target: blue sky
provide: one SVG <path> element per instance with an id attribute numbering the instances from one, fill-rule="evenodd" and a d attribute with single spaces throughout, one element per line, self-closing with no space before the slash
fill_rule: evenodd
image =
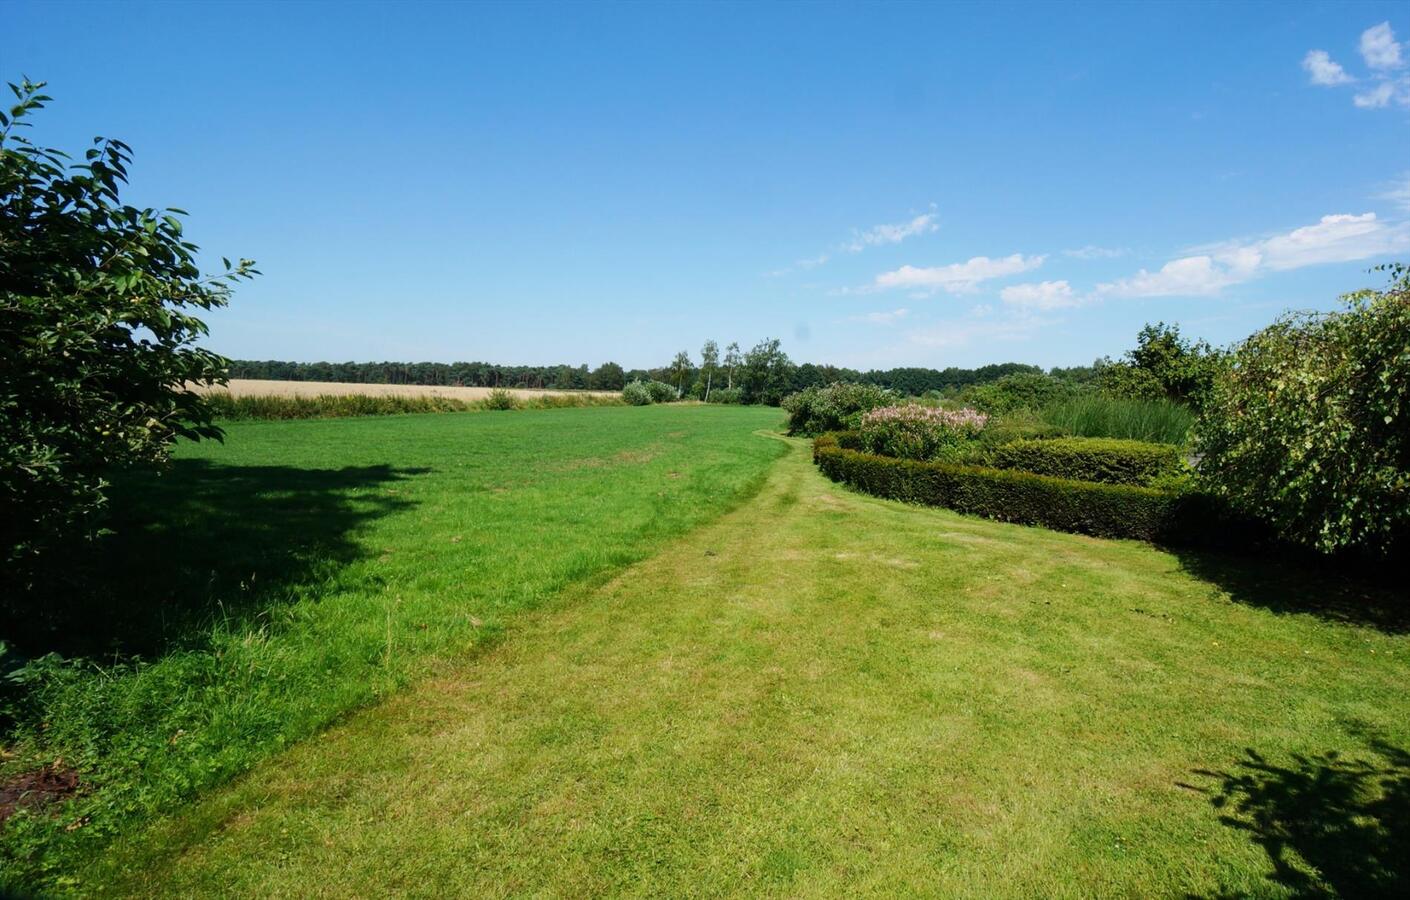
<path id="1" fill-rule="evenodd" d="M 1410 256 L 1410 16 L 1399 3 L 896 5 L 91 4 L 0 2 L 0 75 L 47 80 L 55 99 L 32 135 L 50 146 L 79 149 L 96 133 L 123 138 L 136 152 L 129 202 L 189 209 L 188 233 L 211 255 L 255 257 L 264 273 L 212 319 L 212 347 L 235 358 L 662 364 L 678 349 L 779 335 L 793 359 L 864 367 L 973 365 L 1010 360 L 1065 366 L 1124 351 L 1143 322 L 1166 320 L 1219 344 L 1245 336 L 1287 308 L 1332 308 L 1339 292 L 1380 283 L 1370 264 Z"/>

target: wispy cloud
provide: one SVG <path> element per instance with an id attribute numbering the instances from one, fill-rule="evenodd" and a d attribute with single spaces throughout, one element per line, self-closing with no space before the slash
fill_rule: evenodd
<path id="1" fill-rule="evenodd" d="M 1394 202 L 1403 210 L 1410 211 L 1410 171 L 1401 175 L 1398 180 L 1390 183 L 1385 191 L 1377 196 L 1378 199 L 1385 199 Z"/>
<path id="2" fill-rule="evenodd" d="M 932 348 L 952 348 L 970 346 L 978 343 L 1017 342 L 1029 340 L 1037 336 L 1043 328 L 1052 324 L 1052 320 L 1024 314 L 1001 317 L 985 317 L 957 319 L 913 330 L 905 337 L 910 343 Z"/>
<path id="3" fill-rule="evenodd" d="M 1098 294 L 1115 297 L 1211 296 L 1232 285 L 1246 282 L 1273 272 L 1292 270 L 1318 264 L 1354 261 L 1410 249 L 1410 223 L 1388 223 L 1370 212 L 1360 215 L 1340 214 L 1323 216 L 1318 223 L 1255 241 L 1231 241 L 1202 248 L 1203 252 L 1172 260 L 1153 272 L 1143 269 L 1131 277 L 1097 285 Z"/>
<path id="4" fill-rule="evenodd" d="M 938 227 L 935 212 L 915 216 L 908 221 L 892 224 L 880 224 L 864 231 L 854 231 L 853 237 L 841 248 L 849 252 L 859 252 L 869 247 L 900 243 L 908 238 L 936 231 Z"/>
<path id="5" fill-rule="evenodd" d="M 894 310 L 875 312 L 848 317 L 848 321 L 879 325 L 890 326 L 909 316 L 910 310 L 906 308 L 899 308 Z"/>
<path id="6" fill-rule="evenodd" d="M 965 262 L 933 267 L 918 267 L 907 265 L 895 270 L 877 275 L 872 286 L 873 291 L 903 288 L 929 293 L 941 290 L 951 293 L 963 293 L 975 290 L 982 282 L 1025 272 L 1041 266 L 1046 256 L 1025 256 L 1017 253 L 1003 258 L 973 257 Z"/>
<path id="7" fill-rule="evenodd" d="M 1006 304 L 1025 309 L 1048 310 L 1079 306 L 1084 300 L 1074 292 L 1068 281 L 1058 280 L 1013 285 L 1003 288 L 1000 293 L 1000 297 Z"/>
<path id="8" fill-rule="evenodd" d="M 1396 39 L 1391 24 L 1387 21 L 1366 29 L 1361 33 L 1358 49 L 1368 71 L 1364 78 L 1358 78 L 1349 73 L 1325 51 L 1318 49 L 1310 50 L 1303 58 L 1302 65 L 1313 85 L 1332 87 L 1369 82 L 1369 86 L 1355 92 L 1352 97 L 1355 107 L 1366 109 L 1377 109 L 1387 107 L 1393 102 L 1401 106 L 1410 107 L 1410 78 L 1396 73 L 1405 66 L 1403 45 Z"/>
<path id="9" fill-rule="evenodd" d="M 1092 260 L 1118 258 L 1127 254 L 1127 250 L 1119 248 L 1109 248 L 1093 245 L 1088 245 L 1083 247 L 1062 251 L 1064 256 L 1084 260 Z"/>

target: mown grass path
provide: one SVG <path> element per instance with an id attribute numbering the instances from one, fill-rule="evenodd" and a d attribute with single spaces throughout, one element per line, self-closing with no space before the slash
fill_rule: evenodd
<path id="1" fill-rule="evenodd" d="M 1274 568 L 1253 564 L 1216 583 L 1192 572 L 1227 572 L 1206 560 L 1181 559 L 1152 548 L 989 522 L 857 496 L 823 481 L 796 440 L 758 496 L 603 585 L 570 593 L 515 622 L 501 644 L 283 754 L 200 805 L 117 847 L 84 875 L 84 883 L 134 895 L 377 896 L 780 893 L 789 895 L 1098 896 L 1385 894 L 1405 886 L 1403 813 L 1410 798 L 1409 638 L 1392 630 L 1286 611 L 1292 591 L 1321 592 L 1316 580 L 1281 581 Z"/>

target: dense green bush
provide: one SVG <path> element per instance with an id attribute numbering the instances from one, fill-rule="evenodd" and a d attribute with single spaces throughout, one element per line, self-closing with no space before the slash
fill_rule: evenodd
<path id="1" fill-rule="evenodd" d="M 19 132 L 49 98 L 28 82 L 12 88 L 18 102 L 0 117 L 0 347 L 0 553 L 0 601 L 13 600 L 33 583 L 37 557 L 58 542 L 97 534 L 109 476 L 116 468 L 161 463 L 176 439 L 220 438 L 206 400 L 188 385 L 223 382 L 226 361 L 197 343 L 208 330 L 196 313 L 226 305 L 231 283 L 257 273 L 245 259 L 212 277 L 203 275 L 196 264 L 197 247 L 184 238 L 180 211 L 124 206 L 118 195 L 126 183 L 131 150 L 123 142 L 97 138 L 78 164 L 62 152 L 36 146 Z"/>
<path id="2" fill-rule="evenodd" d="M 626 384 L 622 390 L 622 398 L 627 404 L 637 406 L 649 405 L 653 402 L 651 393 L 642 381 L 633 381 Z"/>
<path id="3" fill-rule="evenodd" d="M 1038 413 L 1028 409 L 1019 409 L 997 416 L 992 415 L 978 438 L 985 446 L 992 446 L 1023 439 L 1046 439 L 1068 436 L 1070 432 L 1061 427 L 1048 423 Z"/>
<path id="4" fill-rule="evenodd" d="M 1387 555 L 1410 540 L 1410 268 L 1390 265 L 1391 282 L 1384 291 L 1364 290 L 1344 296 L 1347 309 L 1327 314 L 1292 314 L 1248 338 L 1238 347 L 1225 374 L 1216 381 L 1197 428 L 1197 449 L 1204 457 L 1199 467 L 1202 483 L 1241 511 L 1269 523 L 1287 540 L 1326 551 L 1351 550 Z"/>
<path id="5" fill-rule="evenodd" d="M 840 382 L 835 382 L 825 386 L 812 386 L 784 397 L 781 406 L 789 415 L 789 434 L 813 436 L 829 431 L 857 428 L 863 414 L 878 408 L 893 405 L 898 399 L 895 393 L 875 385 Z"/>
<path id="6" fill-rule="evenodd" d="M 709 398 L 709 402 L 723 404 L 740 404 L 742 401 L 742 391 L 738 388 L 716 388 L 710 391 Z"/>
<path id="7" fill-rule="evenodd" d="M 1103 537 L 1128 538 L 1174 544 L 1242 549 L 1266 543 L 1267 535 L 1254 523 L 1232 514 L 1220 499 L 1203 493 L 1158 490 L 1147 487 L 1095 483 L 949 462 L 925 462 L 892 458 L 859 451 L 857 434 L 841 433 L 822 435 L 814 442 L 814 460 L 829 478 L 881 497 L 936 506 L 993 519 Z"/>
<path id="8" fill-rule="evenodd" d="M 911 403 L 906 405 L 877 408 L 861 416 L 858 430 L 862 443 L 871 453 L 912 460 L 955 459 L 959 457 L 984 428 L 988 417 L 971 409 L 948 410 Z"/>
<path id="9" fill-rule="evenodd" d="M 1017 373 L 1002 377 L 992 382 L 976 385 L 964 391 L 961 397 L 965 404 L 988 414 L 1001 414 L 1022 409 L 1035 410 L 1076 396 L 1079 390 L 1074 384 L 1044 374 L 1026 373 Z"/>
<path id="10" fill-rule="evenodd" d="M 1191 342 L 1181 337 L 1178 326 L 1161 323 L 1146 325 L 1138 335 L 1136 348 L 1129 351 L 1121 361 L 1101 360 L 1096 368 L 1096 377 L 1101 393 L 1110 397 L 1133 400 L 1168 400 L 1200 408 L 1226 362 L 1225 354 L 1202 341 Z"/>
<path id="11" fill-rule="evenodd" d="M 517 398 L 508 391 L 496 388 L 480 401 L 480 406 L 485 410 L 503 411 L 514 410 L 520 408 L 520 404 Z"/>
<path id="12" fill-rule="evenodd" d="M 991 448 L 984 459 L 988 466 L 1000 469 L 1010 469 L 1082 481 L 1147 486 L 1157 479 L 1177 475 L 1185 467 L 1179 449 L 1173 445 L 1104 438 L 1071 437 L 1046 440 L 1018 440 Z"/>
<path id="13" fill-rule="evenodd" d="M 1039 414 L 1042 421 L 1069 434 L 1086 437 L 1098 437 L 1166 443 L 1182 446 L 1187 443 L 1196 417 L 1187 406 L 1168 400 L 1133 400 L 1094 395 L 1086 395 L 1044 408 Z"/>
<path id="14" fill-rule="evenodd" d="M 676 387 L 667 383 L 655 380 L 645 382 L 645 388 L 653 403 L 664 403 L 676 401 L 680 398 Z"/>
<path id="15" fill-rule="evenodd" d="M 1172 515 L 1176 496 L 1141 487 L 1080 482 L 1029 473 L 942 462 L 926 462 L 894 458 L 842 448 L 831 435 L 820 438 L 814 452 L 820 468 L 831 480 L 843 482 L 865 492 L 886 498 L 942 507 L 995 519 L 1105 537 L 1130 538 L 1154 541 L 1161 538 Z"/>

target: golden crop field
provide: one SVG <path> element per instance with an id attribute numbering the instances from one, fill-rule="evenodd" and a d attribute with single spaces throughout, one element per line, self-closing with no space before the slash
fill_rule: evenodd
<path id="1" fill-rule="evenodd" d="M 485 387 L 435 386 L 329 382 L 306 382 L 248 379 L 232 379 L 228 386 L 229 393 L 236 397 L 251 396 L 301 396 L 305 397 L 358 395 L 367 396 L 405 396 L 416 397 L 437 396 L 469 402 L 486 398 L 495 389 Z M 569 391 L 505 388 L 509 393 L 526 398 L 545 395 L 574 394 L 612 395 L 617 392 L 599 391 Z M 213 388 L 196 387 L 197 390 L 224 391 L 228 388 L 218 386 Z"/>

